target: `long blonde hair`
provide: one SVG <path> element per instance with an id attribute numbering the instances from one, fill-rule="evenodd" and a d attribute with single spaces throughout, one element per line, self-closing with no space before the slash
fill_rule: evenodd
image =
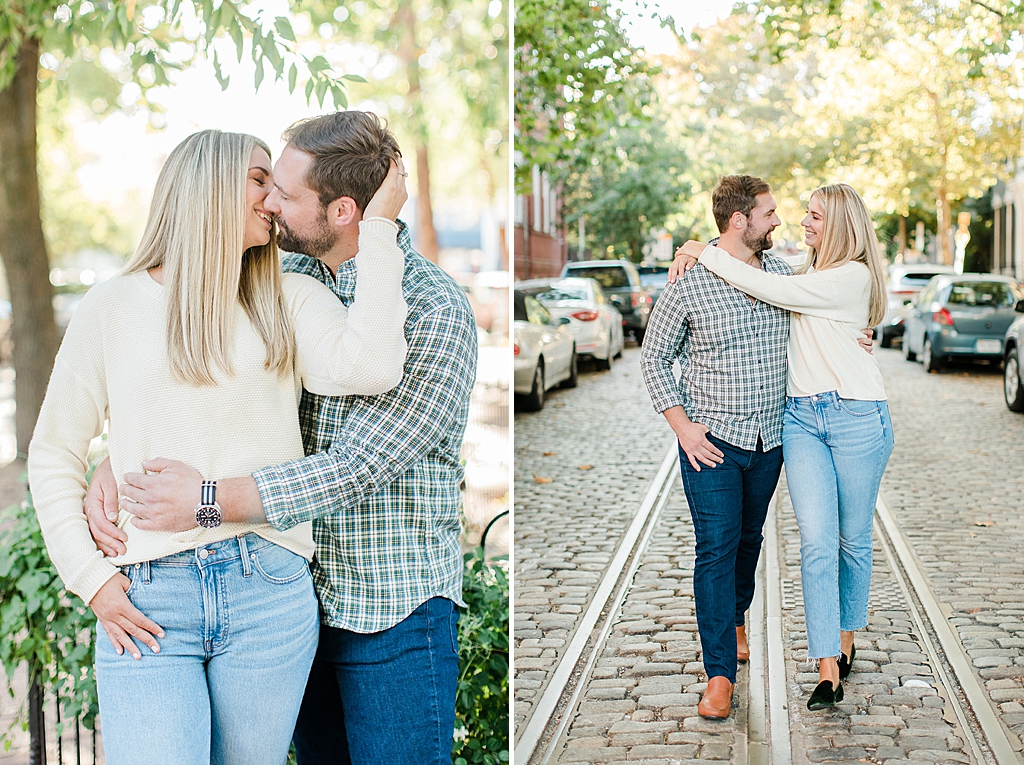
<path id="1" fill-rule="evenodd" d="M 885 262 L 870 215 L 862 199 L 852 187 L 844 183 L 822 186 L 811 193 L 811 198 L 817 198 L 824 210 L 824 226 L 819 248 L 811 247 L 808 259 L 798 272 L 804 273 L 812 267 L 816 270 L 840 266 L 851 261 L 863 262 L 869 270 L 871 281 L 868 324 L 875 327 L 882 320 L 886 310 L 885 275 Z"/>
<path id="2" fill-rule="evenodd" d="M 168 358 L 172 372 L 178 381 L 200 385 L 215 385 L 214 368 L 233 375 L 232 350 L 234 315 L 239 302 L 266 346 L 265 368 L 283 376 L 291 372 L 294 340 L 282 292 L 282 279 L 275 236 L 267 244 L 242 251 L 246 214 L 246 187 L 252 150 L 259 146 L 270 155 L 269 147 L 252 135 L 205 130 L 186 138 L 170 154 L 159 174 L 145 230 L 140 244 L 123 271 L 128 274 L 163 266 L 167 303 L 167 330 Z"/>

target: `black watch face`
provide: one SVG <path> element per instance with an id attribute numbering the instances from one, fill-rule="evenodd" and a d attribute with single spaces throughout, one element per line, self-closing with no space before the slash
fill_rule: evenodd
<path id="1" fill-rule="evenodd" d="M 220 508 L 214 505 L 201 505 L 196 510 L 196 521 L 201 527 L 208 528 L 217 528 L 221 523 L 221 513 Z"/>

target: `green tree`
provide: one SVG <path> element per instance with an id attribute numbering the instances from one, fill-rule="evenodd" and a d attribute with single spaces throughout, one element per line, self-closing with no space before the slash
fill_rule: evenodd
<path id="1" fill-rule="evenodd" d="M 928 0 L 916 3 L 848 2 L 784 2 L 773 0 L 761 3 L 758 11 L 770 50 L 780 60 L 801 61 L 810 55 L 829 63 L 827 89 L 821 88 L 818 101 L 832 116 L 828 138 L 835 134 L 834 164 L 826 168 L 854 167 L 886 201 L 886 211 L 904 213 L 920 199 L 935 209 L 941 261 L 953 262 L 948 234 L 952 225 L 952 201 L 978 195 L 994 183 L 1006 161 L 1019 153 L 1024 81 L 1019 53 L 1010 41 L 1019 35 L 1010 22 L 1022 12 L 1015 2 L 996 12 L 987 3 Z M 861 116 L 860 129 L 851 130 L 850 106 Z"/>
<path id="2" fill-rule="evenodd" d="M 595 244 L 595 249 L 626 257 L 638 262 L 642 259 L 642 247 L 652 229 L 661 227 L 676 210 L 680 198 L 693 188 L 685 182 L 684 176 L 689 163 L 679 148 L 667 139 L 661 121 L 633 119 L 611 127 L 588 143 L 592 149 L 584 152 L 585 159 L 578 164 L 579 170 L 569 173 L 565 181 L 564 212 L 570 221 L 584 217 L 587 237 Z"/>
<path id="3" fill-rule="evenodd" d="M 516 5 L 515 36 L 515 74 L 516 188 L 522 192 L 528 192 L 532 166 L 539 166 L 556 175 L 558 168 L 566 168 L 590 145 L 589 140 L 599 135 L 620 118 L 639 117 L 651 94 L 648 64 L 628 43 L 620 27 L 620 14 L 611 8 L 608 0 L 520 0 Z"/>
<path id="4" fill-rule="evenodd" d="M 373 83 L 372 97 L 379 100 L 398 100 L 403 120 L 394 126 L 399 134 L 409 138 L 415 156 L 417 247 L 427 258 L 437 261 L 438 249 L 431 204 L 435 164 L 439 158 L 439 138 L 453 122 L 453 111 L 461 113 L 462 135 L 450 140 L 463 154 L 467 145 L 478 147 L 472 164 L 489 172 L 485 192 L 492 200 L 498 191 L 494 179 L 503 177 L 507 163 L 508 134 L 507 130 L 508 34 L 504 0 L 364 0 L 342 7 L 324 0 L 302 0 L 295 11 L 308 13 L 314 26 L 333 37 L 370 43 L 379 50 L 382 62 L 394 61 L 394 72 Z M 445 173 L 451 172 L 446 162 Z"/>
<path id="5" fill-rule="evenodd" d="M 241 59 L 247 37 L 251 42 L 251 55 L 257 64 L 255 85 L 257 89 L 268 69 L 295 88 L 300 67 L 307 72 L 306 95 L 323 101 L 329 91 L 337 105 L 345 105 L 343 84 L 323 57 L 308 58 L 297 51 L 291 26 L 286 18 L 268 19 L 266 25 L 241 13 L 242 4 L 231 0 L 157 0 L 140 8 L 135 0 L 78 0 L 66 3 L 55 0 L 0 0 L 0 250 L 11 291 L 16 382 L 16 429 L 19 454 L 25 454 L 42 401 L 58 342 L 52 307 L 48 250 L 41 220 L 37 152 L 37 102 L 41 78 L 73 95 L 75 83 L 71 78 L 47 77 L 47 72 L 68 71 L 70 62 L 88 48 L 94 59 L 101 48 L 111 48 L 125 58 L 125 76 L 143 89 L 168 83 L 168 71 L 181 68 L 208 50 L 218 35 L 230 35 Z M 190 18 L 199 21 L 200 36 L 190 35 L 184 27 Z M 214 51 L 213 60 L 219 81 L 228 86 Z M 48 56 L 55 64 L 41 72 L 40 56 Z"/>

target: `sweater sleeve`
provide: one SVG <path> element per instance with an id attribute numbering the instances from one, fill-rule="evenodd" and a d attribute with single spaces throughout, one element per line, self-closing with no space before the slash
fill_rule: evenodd
<path id="1" fill-rule="evenodd" d="M 854 274 L 847 266 L 802 274 L 788 275 L 770 273 L 741 262 L 720 247 L 708 246 L 699 257 L 700 264 L 745 293 L 760 300 L 797 313 L 838 321 L 856 321 L 857 308 L 862 300 L 862 284 L 853 285 L 851 278 Z"/>
<path id="2" fill-rule="evenodd" d="M 87 295 L 73 317 L 57 356 L 29 449 L 28 466 L 30 490 L 48 553 L 67 589 L 89 603 L 103 584 L 117 573 L 117 568 L 106 560 L 91 537 L 83 507 L 87 487 L 88 455 L 91 440 L 102 432 L 107 408 L 101 318 L 98 296 Z"/>
<path id="3" fill-rule="evenodd" d="M 296 340 L 296 369 L 306 390 L 319 395 L 379 395 L 395 387 L 401 380 L 407 350 L 404 330 L 407 308 L 402 291 L 404 256 L 397 244 L 397 225 L 383 218 L 371 218 L 360 223 L 359 250 L 356 259 L 358 273 L 354 301 L 349 309 L 325 286 L 311 277 L 294 274 L 285 275 L 286 282 L 291 282 L 290 307 L 294 323 Z"/>

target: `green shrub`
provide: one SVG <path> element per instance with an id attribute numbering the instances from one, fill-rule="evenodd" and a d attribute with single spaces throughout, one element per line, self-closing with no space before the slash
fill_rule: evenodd
<path id="1" fill-rule="evenodd" d="M 456 705 L 456 739 L 453 753 L 455 765 L 494 765 L 509 761 L 509 587 L 507 561 L 485 562 L 482 548 L 475 551 L 465 555 L 463 595 L 467 605 L 459 620 L 460 672 Z"/>
<path id="2" fill-rule="evenodd" d="M 42 689 L 57 689 L 61 700 L 62 720 L 73 721 L 77 716 L 87 728 L 92 729 L 98 708 L 93 665 L 94 614 L 77 596 L 66 591 L 47 554 L 32 502 L 28 500 L 19 507 L 8 508 L 0 517 L 0 526 L 7 527 L 0 540 L 0 661 L 10 683 L 16 668 L 27 662 L 30 676 Z M 27 730 L 28 716 L 24 702 L 12 725 L 19 724 Z M 8 728 L 0 737 L 7 750 L 11 745 Z"/>

